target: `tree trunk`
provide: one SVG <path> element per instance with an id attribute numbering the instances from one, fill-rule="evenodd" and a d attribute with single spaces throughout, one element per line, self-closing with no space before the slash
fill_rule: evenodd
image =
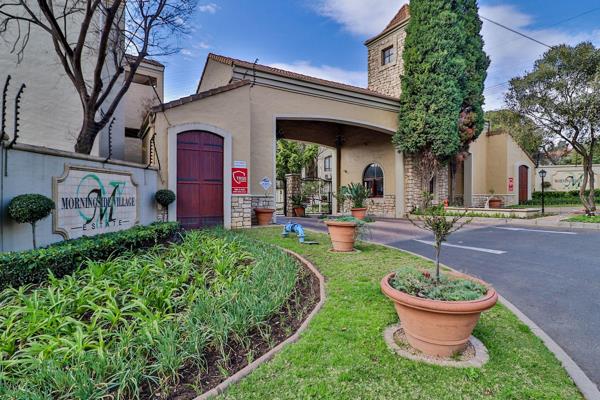
<path id="1" fill-rule="evenodd" d="M 582 156 L 583 171 L 583 178 L 579 193 L 580 199 L 585 209 L 586 215 L 592 216 L 595 215 L 596 208 L 595 203 L 594 188 L 595 190 L 595 180 L 593 168 L 593 159 L 591 154 L 588 156 Z M 585 193 L 589 186 L 590 191 L 588 195 Z"/>
<path id="2" fill-rule="evenodd" d="M 36 226 L 35 222 L 31 224 L 32 226 L 33 245 L 33 248 L 36 249 L 37 249 L 36 238 Z"/>
<path id="3" fill-rule="evenodd" d="M 90 154 L 92 150 L 95 140 L 101 128 L 99 124 L 95 122 L 95 118 L 93 114 L 85 113 L 83 123 L 75 145 L 75 152 L 82 154 Z"/>
<path id="4" fill-rule="evenodd" d="M 440 256 L 442 243 L 437 241 L 436 242 L 436 282 L 439 283 L 440 283 Z"/>

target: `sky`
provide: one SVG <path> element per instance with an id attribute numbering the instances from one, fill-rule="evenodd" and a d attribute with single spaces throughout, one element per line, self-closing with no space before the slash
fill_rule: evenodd
<path id="1" fill-rule="evenodd" d="M 253 62 L 257 57 L 259 63 L 310 75 L 363 87 L 367 87 L 367 52 L 364 41 L 382 31 L 406 0 L 199 0 L 197 10 L 187 23 L 189 33 L 178 38 L 179 53 L 159 60 L 166 64 L 165 98 L 171 100 L 194 93 L 209 52 L 220 54 Z M 574 44 L 584 41 L 590 41 L 600 47 L 600 0 L 479 0 L 480 14 L 517 30 L 549 45 Z M 485 49 L 492 61 L 488 74 L 485 93 L 487 110 L 502 108 L 509 78 L 525 74 L 548 48 L 485 21 L 482 32 L 485 42 Z"/>

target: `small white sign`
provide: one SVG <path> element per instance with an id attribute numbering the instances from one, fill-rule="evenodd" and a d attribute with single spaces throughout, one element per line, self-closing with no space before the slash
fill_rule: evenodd
<path id="1" fill-rule="evenodd" d="M 272 185 L 272 184 L 271 180 L 267 177 L 263 177 L 260 182 L 261 187 L 266 191 L 270 189 Z"/>
<path id="2" fill-rule="evenodd" d="M 102 233 L 112 232 L 132 227 L 138 223 L 138 199 L 137 186 L 130 173 L 123 171 L 106 170 L 92 167 L 66 165 L 64 176 L 53 178 L 53 197 L 56 207 L 53 213 L 53 224 L 54 232 L 60 234 L 66 239 L 71 239 L 83 236 L 90 236 Z"/>
<path id="3" fill-rule="evenodd" d="M 233 164 L 233 168 L 247 168 L 247 163 L 246 161 L 236 160 Z"/>

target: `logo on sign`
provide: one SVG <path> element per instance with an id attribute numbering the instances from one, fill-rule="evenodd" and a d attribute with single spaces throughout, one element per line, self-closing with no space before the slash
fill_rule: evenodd
<path id="1" fill-rule="evenodd" d="M 247 168 L 232 168 L 232 194 L 248 194 L 248 172 Z"/>
<path id="2" fill-rule="evenodd" d="M 267 191 L 271 188 L 272 184 L 271 180 L 267 177 L 264 177 L 260 182 L 261 187 L 266 191 Z"/>

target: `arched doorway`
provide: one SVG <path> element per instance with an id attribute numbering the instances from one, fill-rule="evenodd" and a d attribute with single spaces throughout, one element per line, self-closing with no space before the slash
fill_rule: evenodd
<path id="1" fill-rule="evenodd" d="M 224 215 L 223 188 L 224 141 L 222 137 L 209 132 L 201 131 L 187 131 L 177 134 L 177 219 L 185 229 L 193 229 L 223 224 Z"/>
<path id="2" fill-rule="evenodd" d="M 522 164 L 519 168 L 519 204 L 523 204 L 528 200 L 529 176 L 529 167 Z"/>

